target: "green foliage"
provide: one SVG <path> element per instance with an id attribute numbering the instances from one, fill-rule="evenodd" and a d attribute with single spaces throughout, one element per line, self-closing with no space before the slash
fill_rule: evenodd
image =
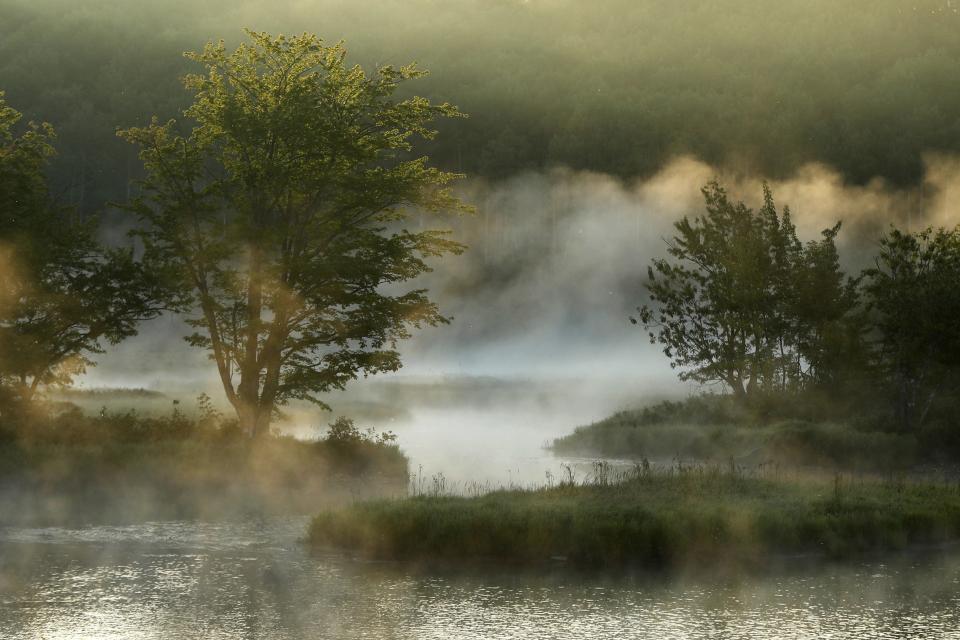
<path id="1" fill-rule="evenodd" d="M 131 250 L 103 248 L 96 240 L 96 222 L 77 220 L 73 212 L 57 206 L 50 198 L 44 173 L 48 159 L 53 155 L 54 131 L 49 124 L 29 123 L 18 135 L 16 126 L 22 115 L 7 105 L 0 91 L 0 275 L 0 403 L 19 403 L 31 400 L 38 389 L 51 384 L 65 384 L 91 364 L 90 355 L 103 352 L 103 342 L 114 344 L 134 334 L 140 321 L 160 314 L 164 292 L 145 265 L 135 260 Z"/>
<path id="2" fill-rule="evenodd" d="M 867 269 L 865 286 L 876 332 L 877 360 L 895 400 L 897 422 L 903 430 L 914 430 L 921 427 L 938 397 L 944 395 L 954 397 L 958 389 L 960 359 L 960 229 L 927 229 L 913 234 L 893 228 L 882 237 L 875 268 Z"/>
<path id="3" fill-rule="evenodd" d="M 798 239 L 787 208 L 778 213 L 769 188 L 764 189 L 764 205 L 756 212 L 740 202 L 734 204 L 720 185 L 713 181 L 703 189 L 707 213 L 692 220 L 686 217 L 675 224 L 677 234 L 669 243 L 670 259 L 655 259 L 648 270 L 648 288 L 652 305 L 639 308 L 639 321 L 648 330 L 651 342 L 660 344 L 683 380 L 724 384 L 739 398 L 835 383 L 859 345 L 859 326 L 853 313 L 858 301 L 855 283 L 844 282 L 834 241 L 841 225 L 823 231 L 822 240 L 802 244 Z"/>
<path id="4" fill-rule="evenodd" d="M 722 187 L 713 182 L 705 188 L 706 215 L 678 221 L 667 259 L 655 259 L 647 274 L 651 305 L 640 308 L 640 319 L 654 343 L 660 343 L 683 380 L 723 384 L 764 420 L 775 414 L 819 421 L 848 421 L 856 414 L 859 422 L 913 433 L 922 450 L 928 447 L 930 439 L 920 433 L 930 417 L 938 423 L 935 430 L 943 434 L 956 419 L 960 384 L 960 324 L 960 229 L 928 229 L 914 233 L 893 228 L 881 237 L 875 264 L 854 279 L 844 278 L 835 243 L 840 224 L 823 232 L 822 240 L 800 244 L 786 209 L 779 215 L 768 190 L 758 212 L 730 201 Z M 797 413 L 802 405 L 829 409 L 814 416 Z M 878 389 L 890 402 L 876 402 Z"/>
<path id="5" fill-rule="evenodd" d="M 362 503 L 321 513 L 312 521 L 307 538 L 313 545 L 342 547 L 377 557 L 415 561 L 466 560 L 543 564 L 560 558 L 572 564 L 604 567 L 715 568 L 719 565 L 759 568 L 785 554 L 806 553 L 841 560 L 859 553 L 901 549 L 910 544 L 927 544 L 956 540 L 960 533 L 960 494 L 954 486 L 843 478 L 778 480 L 763 474 L 755 475 L 736 468 L 674 467 L 667 469 L 640 467 L 623 477 L 581 484 L 569 483 L 532 490 L 500 491 L 474 498 L 434 496 Z"/>
<path id="6" fill-rule="evenodd" d="M 455 107 L 415 97 L 400 100 L 393 97 L 402 83 L 425 75 L 418 68 L 382 66 L 371 76 L 358 66 L 347 66 L 344 45 L 325 46 L 317 37 L 306 34 L 289 38 L 248 31 L 249 41 L 230 53 L 221 41 L 187 57 L 206 67 L 206 75 L 187 75 L 185 83 L 195 99 L 184 115 L 194 124 L 190 135 L 178 135 L 175 121 L 122 131 L 120 135 L 139 146 L 147 174 L 140 197 L 129 206 L 146 225 L 140 234 L 150 259 L 158 263 L 198 315 L 188 321 L 199 330 L 187 340 L 211 353 L 228 399 L 249 434 L 265 433 L 275 409 L 293 398 L 320 402 L 319 393 L 343 387 L 352 378 L 400 368 L 396 342 L 410 335 L 410 328 L 447 322 L 421 288 L 403 292 L 399 286 L 430 269 L 425 260 L 464 249 L 440 230 L 409 231 L 404 225 L 412 212 L 433 213 L 466 209 L 449 191 L 449 184 L 460 176 L 435 169 L 413 152 L 415 140 L 433 138 L 432 120 L 460 116 Z"/>

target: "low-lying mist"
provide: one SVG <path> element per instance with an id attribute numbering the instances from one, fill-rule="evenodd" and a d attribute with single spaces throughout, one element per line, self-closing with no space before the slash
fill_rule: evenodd
<path id="1" fill-rule="evenodd" d="M 678 382 L 665 357 L 628 318 L 646 299 L 644 284 L 650 259 L 664 255 L 674 221 L 685 215 L 696 216 L 702 211 L 701 185 L 717 177 L 736 198 L 757 206 L 762 196 L 763 176 L 728 174 L 690 157 L 677 158 L 649 180 L 626 181 L 600 173 L 565 170 L 523 173 L 502 181 L 471 180 L 462 185 L 464 199 L 477 205 L 477 213 L 452 220 L 454 235 L 471 247 L 464 255 L 436 262 L 434 271 L 412 286 L 426 286 L 452 323 L 419 331 L 400 346 L 405 366 L 399 373 L 358 380 L 326 397 L 331 414 L 305 403 L 285 407 L 281 429 L 298 437 L 316 438 L 337 415 L 351 416 L 361 427 L 395 430 L 415 476 L 431 478 L 439 474 L 452 483 L 508 484 L 542 481 L 547 471 L 557 475 L 559 461 L 543 450 L 545 444 L 616 411 L 698 391 L 699 387 Z M 950 204 L 960 185 L 960 161 L 946 156 L 929 156 L 922 188 L 900 190 L 878 179 L 865 186 L 845 184 L 838 173 L 823 165 L 807 165 L 788 179 L 768 181 L 779 206 L 789 205 L 801 239 L 812 240 L 837 221 L 844 223 L 838 241 L 845 270 L 854 275 L 873 258 L 880 233 L 891 224 L 916 229 L 928 225 L 954 225 L 958 219 Z M 215 373 L 205 354 L 189 347 L 179 338 L 188 332 L 180 319 L 165 316 L 144 326 L 139 336 L 108 352 L 82 381 L 81 387 L 141 387 L 168 392 L 168 397 L 149 401 L 152 412 L 169 406 L 174 398 L 188 411 L 198 393 L 206 392 L 227 411 Z M 107 403 L 113 411 L 147 406 L 141 398 L 124 406 L 123 400 Z M 427 226 L 437 222 L 425 216 L 412 224 Z M 96 410 L 97 400 L 85 399 L 87 410 Z"/>
<path id="2" fill-rule="evenodd" d="M 433 376 L 452 375 L 560 379 L 590 379 L 629 388 L 670 386 L 675 378 L 661 354 L 627 318 L 645 301 L 646 268 L 652 258 L 664 256 L 674 221 L 685 215 L 696 216 L 702 211 L 701 186 L 717 177 L 735 198 L 757 206 L 762 196 L 763 176 L 730 174 L 690 157 L 676 158 L 650 179 L 627 181 L 605 174 L 564 170 L 523 173 L 501 181 L 470 180 L 461 186 L 465 200 L 476 205 L 477 213 L 452 220 L 454 235 L 470 247 L 463 256 L 444 258 L 416 286 L 426 286 L 452 323 L 416 332 L 412 340 L 400 344 L 406 375 Z M 821 164 L 807 165 L 787 179 L 768 181 L 778 205 L 789 205 L 801 240 L 811 240 L 839 220 L 843 225 L 838 241 L 844 267 L 852 276 L 872 260 L 880 233 L 890 225 L 917 229 L 927 226 L 954 226 L 960 219 L 951 204 L 960 190 L 960 160 L 950 156 L 927 156 L 924 183 L 916 189 L 899 189 L 877 179 L 865 186 L 845 184 L 838 172 Z M 115 386 L 202 390 L 219 397 L 213 370 L 205 355 L 181 342 L 186 329 L 178 318 L 165 317 L 144 325 L 140 335 L 105 354 L 82 382 L 86 386 Z M 413 224 L 438 225 L 436 220 L 424 216 Z"/>

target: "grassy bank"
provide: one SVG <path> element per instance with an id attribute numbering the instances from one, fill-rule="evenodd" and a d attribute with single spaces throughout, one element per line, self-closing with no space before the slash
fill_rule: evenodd
<path id="1" fill-rule="evenodd" d="M 561 455 L 625 458 L 678 458 L 725 462 L 731 459 L 742 464 L 775 463 L 792 466 L 818 466 L 851 470 L 877 470 L 904 469 L 927 464 L 956 464 L 960 459 L 959 430 L 951 423 L 933 422 L 914 433 L 904 433 L 884 428 L 883 424 L 868 416 L 854 416 L 838 411 L 833 419 L 830 412 L 808 413 L 789 407 L 762 410 L 741 408 L 732 399 L 720 396 L 696 396 L 681 402 L 664 402 L 638 410 L 622 411 L 595 423 L 577 428 L 573 433 L 555 440 L 550 449 Z"/>
<path id="2" fill-rule="evenodd" d="M 530 490 L 499 491 L 480 497 L 431 496 L 367 502 L 325 511 L 312 520 L 307 537 L 312 545 L 344 548 L 375 557 L 419 561 L 478 559 L 512 563 L 541 563 L 562 559 L 574 565 L 672 568 L 729 565 L 754 568 L 788 554 L 812 554 L 838 559 L 861 553 L 902 549 L 910 545 L 942 543 L 960 538 L 960 491 L 954 486 L 831 477 L 786 479 L 718 467 L 695 466 L 658 470 L 641 467 L 617 480 L 601 474 L 589 484 L 567 484 Z"/>
<path id="3" fill-rule="evenodd" d="M 310 513 L 319 505 L 392 494 L 405 491 L 408 480 L 408 461 L 394 442 L 343 429 L 324 439 L 309 442 L 272 434 L 251 442 L 231 422 L 188 418 L 177 411 L 164 417 L 145 417 L 133 412 L 90 417 L 76 410 L 54 415 L 36 416 L 0 426 L 0 524 L 50 524 L 96 522 L 128 522 L 155 519 L 207 517 L 215 518 L 264 513 Z"/>

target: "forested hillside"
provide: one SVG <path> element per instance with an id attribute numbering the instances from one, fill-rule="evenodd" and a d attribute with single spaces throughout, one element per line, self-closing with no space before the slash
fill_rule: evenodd
<path id="1" fill-rule="evenodd" d="M 115 128 L 144 124 L 152 113 L 173 117 L 188 101 L 177 77 L 192 69 L 180 52 L 201 47 L 211 34 L 224 34 L 233 44 L 241 39 L 243 26 L 285 33 L 316 32 L 329 41 L 346 39 L 351 59 L 370 64 L 416 60 L 432 74 L 409 89 L 438 101 L 453 99 L 471 118 L 448 122 L 430 152 L 442 166 L 496 179 L 529 168 L 563 165 L 629 177 L 648 175 L 677 154 L 688 153 L 715 165 L 774 177 L 786 175 L 805 162 L 820 161 L 837 168 L 852 183 L 878 176 L 904 186 L 920 179 L 924 152 L 960 150 L 960 43 L 956 3 L 946 0 L 787 1 L 758 5 L 747 0 L 683 3 L 656 0 L 585 3 L 568 0 L 456 0 L 397 0 L 379 3 L 376 13 L 344 0 L 259 2 L 65 2 L 61 0 L 0 0 L 0 86 L 28 118 L 52 122 L 60 134 L 60 157 L 53 166 L 54 185 L 64 200 L 89 212 L 127 195 L 128 179 L 137 175 L 136 151 L 113 137 Z"/>

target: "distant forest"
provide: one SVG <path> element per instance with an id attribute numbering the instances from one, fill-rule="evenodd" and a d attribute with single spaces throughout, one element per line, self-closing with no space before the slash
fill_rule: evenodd
<path id="1" fill-rule="evenodd" d="M 677 154 L 691 154 L 723 168 L 780 177 L 813 160 L 835 166 L 849 182 L 864 183 L 877 175 L 896 185 L 914 185 L 922 175 L 925 151 L 960 151 L 960 18 L 956 0 L 788 0 L 758 4 L 750 0 L 718 0 L 680 3 L 666 0 L 610 0 L 600 3 L 571 0 L 384 0 L 374 13 L 347 0 L 261 2 L 238 0 L 135 2 L 40 0 L 0 0 L 0 86 L 28 119 L 51 122 L 58 130 L 60 155 L 51 168 L 54 188 L 64 202 L 89 213 L 127 195 L 129 180 L 138 177 L 137 151 L 114 137 L 115 128 L 145 124 L 151 113 L 173 118 L 189 99 L 178 79 L 192 67 L 179 53 L 201 47 L 214 33 L 237 43 L 243 26 L 284 33 L 316 32 L 331 42 L 345 39 L 351 59 L 365 64 L 418 62 L 432 73 L 411 89 L 436 101 L 452 100 L 471 118 L 448 122 L 429 153 L 441 167 L 494 179 L 521 171 L 560 165 L 629 177 L 649 175 Z"/>

